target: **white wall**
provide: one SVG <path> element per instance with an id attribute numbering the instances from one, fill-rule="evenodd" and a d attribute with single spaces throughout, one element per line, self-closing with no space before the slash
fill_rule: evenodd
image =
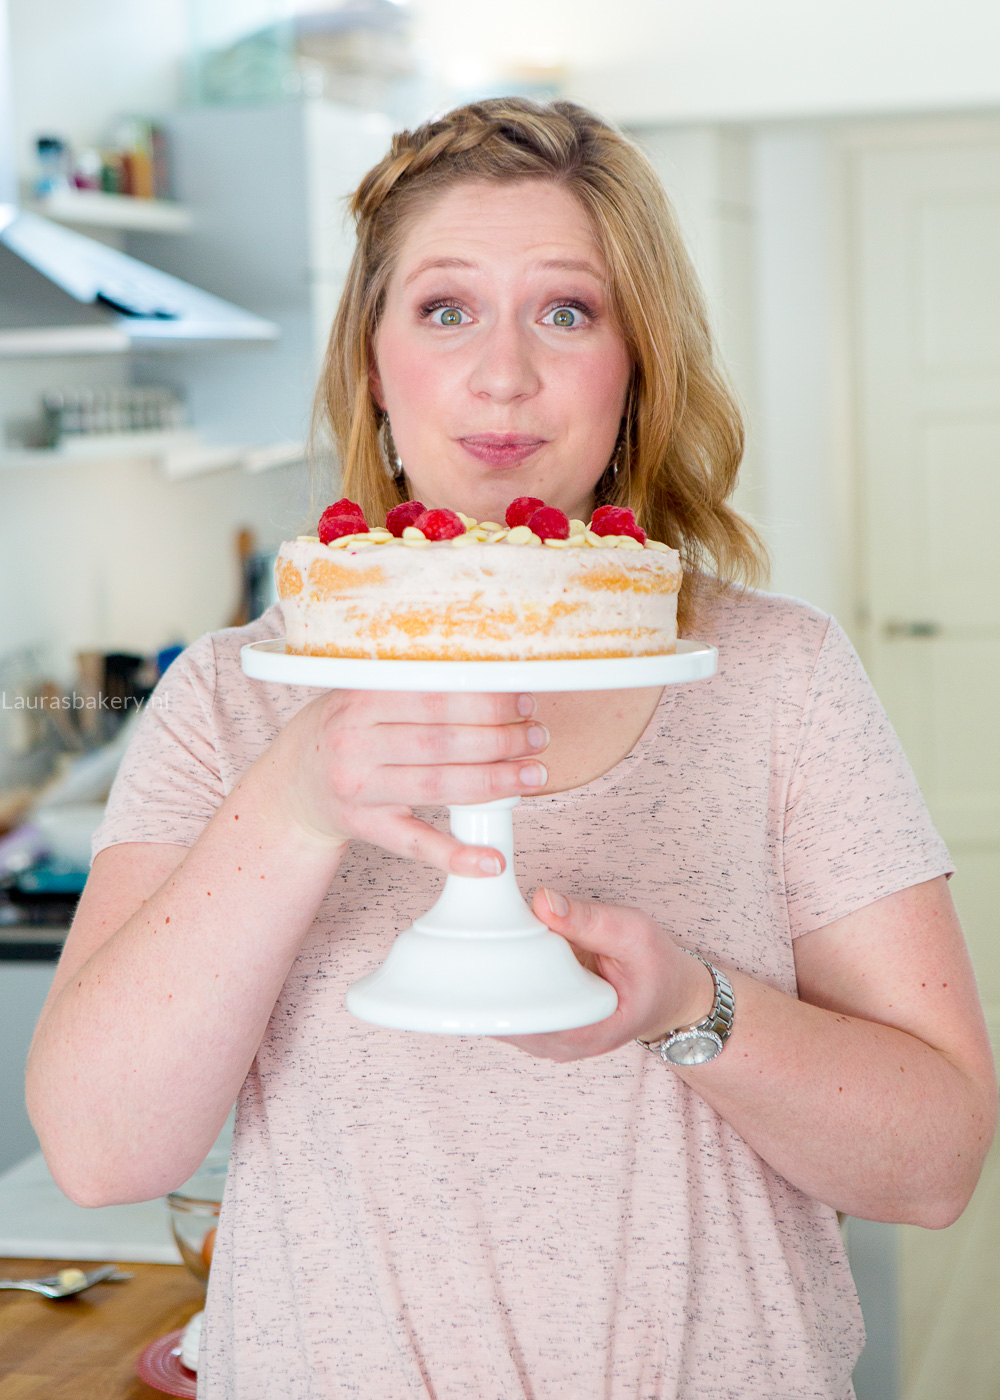
<path id="1" fill-rule="evenodd" d="M 836 151 L 829 132 L 822 127 L 759 129 L 752 140 L 751 175 L 755 228 L 754 286 L 757 437 L 764 527 L 773 554 L 772 589 L 803 598 L 838 616 L 849 628 L 853 621 L 853 550 L 849 494 L 850 452 L 845 426 L 850 417 L 845 378 L 848 300 L 840 283 L 845 258 Z"/>
<path id="2" fill-rule="evenodd" d="M 280 468 L 256 476 L 233 469 L 187 480 L 168 481 L 152 461 L 103 461 L 2 469 L 0 476 L 3 510 L 0 514 L 0 655 L 27 647 L 37 654 L 47 673 L 65 685 L 74 681 L 76 650 L 125 651 L 148 654 L 175 641 L 191 642 L 203 632 L 226 626 L 239 597 L 240 582 L 235 549 L 236 531 L 252 528 L 262 549 L 272 549 L 308 524 L 309 477 L 304 466 Z"/>
<path id="3" fill-rule="evenodd" d="M 853 565 L 848 326 L 840 155 L 835 125 L 813 123 L 746 127 L 711 125 L 640 128 L 636 133 L 668 191 L 706 294 L 721 356 L 744 407 L 749 440 L 735 503 L 761 530 L 774 556 L 770 588 L 805 599 L 853 625 Z"/>
<path id="4" fill-rule="evenodd" d="M 722 362 L 743 407 L 748 437 L 737 497 L 738 507 L 758 522 L 762 517 L 764 502 L 759 472 L 759 422 L 755 338 L 754 273 L 755 241 L 753 195 L 751 180 L 751 131 L 743 128 L 700 125 L 685 127 L 638 128 L 633 134 L 650 158 L 666 190 L 704 290 Z"/>
<path id="5" fill-rule="evenodd" d="M 465 0 L 420 0 L 426 48 L 456 80 L 536 63 L 564 64 L 569 71 L 568 93 L 624 123 L 754 119 L 817 114 L 901 112 L 976 107 L 1000 102 L 1000 7 L 992 0 L 726 0 L 584 0 L 508 0 L 502 5 L 470 4 Z"/>

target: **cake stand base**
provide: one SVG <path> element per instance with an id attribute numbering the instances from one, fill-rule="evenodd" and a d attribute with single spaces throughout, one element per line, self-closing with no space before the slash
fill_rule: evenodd
<path id="1" fill-rule="evenodd" d="M 384 1027 L 443 1034 L 494 1035 L 529 1034 L 569 1029 L 603 1020 L 614 1012 L 618 999 L 611 985 L 579 965 L 566 940 L 542 927 L 536 934 L 493 939 L 471 947 L 469 938 L 425 934 L 415 926 L 399 935 L 381 967 L 353 984 L 345 996 L 348 1010 L 362 1020 Z"/>
<path id="2" fill-rule="evenodd" d="M 506 868 L 500 876 L 475 879 L 450 874 L 437 904 L 397 938 L 381 966 L 349 987 L 346 1008 L 362 1020 L 390 1028 L 452 1034 L 525 1034 L 568 1029 L 606 1019 L 618 1006 L 614 987 L 579 964 L 567 940 L 549 930 L 534 916 L 519 892 L 513 869 L 513 809 L 520 800 L 515 797 L 473 806 L 450 807 L 452 833 L 464 843 L 491 846 L 503 853 Z"/>

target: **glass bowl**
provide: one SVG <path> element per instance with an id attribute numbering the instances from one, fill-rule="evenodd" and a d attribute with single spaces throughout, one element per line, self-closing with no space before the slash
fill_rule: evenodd
<path id="1" fill-rule="evenodd" d="M 204 1166 L 178 1190 L 166 1196 L 173 1236 L 184 1261 L 191 1273 L 203 1283 L 207 1281 L 215 1240 L 226 1176 L 226 1165 Z"/>

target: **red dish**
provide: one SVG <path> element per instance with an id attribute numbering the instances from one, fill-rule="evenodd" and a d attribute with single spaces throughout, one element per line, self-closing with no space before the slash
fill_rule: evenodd
<path id="1" fill-rule="evenodd" d="M 180 1358 L 180 1346 L 185 1328 L 180 1328 L 165 1335 L 147 1346 L 137 1358 L 136 1371 L 140 1379 L 153 1388 L 171 1395 L 196 1399 L 196 1374 L 183 1365 Z"/>

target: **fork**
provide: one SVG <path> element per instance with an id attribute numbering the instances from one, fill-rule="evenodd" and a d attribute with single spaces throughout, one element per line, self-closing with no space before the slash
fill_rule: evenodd
<path id="1" fill-rule="evenodd" d="M 124 1281 L 133 1278 L 132 1274 L 119 1272 L 116 1265 L 109 1264 L 83 1274 L 82 1278 L 68 1283 L 60 1282 L 60 1274 L 34 1279 L 10 1280 L 0 1278 L 0 1290 L 22 1290 L 34 1292 L 52 1299 L 59 1299 L 75 1295 L 99 1282 L 106 1281 Z"/>

